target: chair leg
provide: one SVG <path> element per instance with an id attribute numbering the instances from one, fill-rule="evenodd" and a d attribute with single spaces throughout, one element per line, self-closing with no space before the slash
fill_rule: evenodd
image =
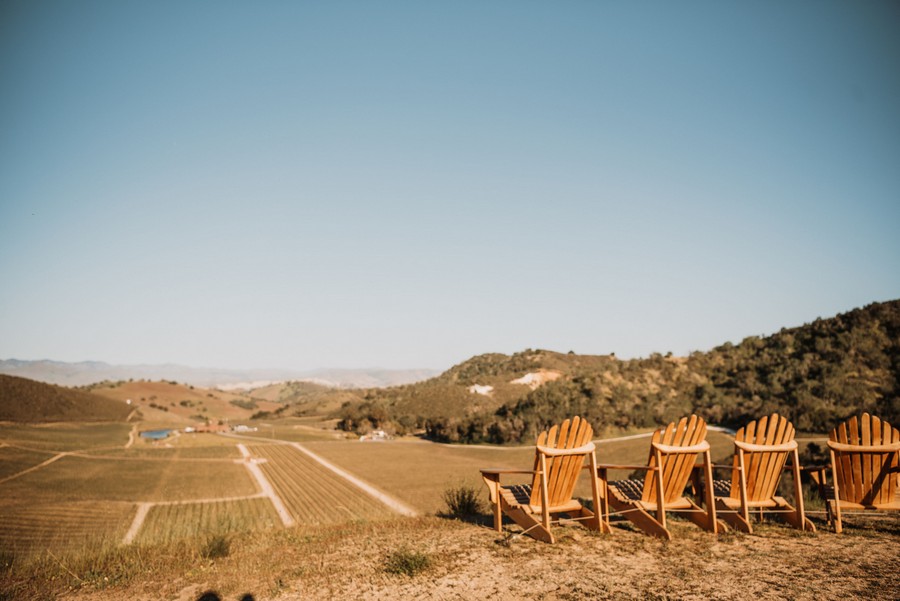
<path id="1" fill-rule="evenodd" d="M 540 541 L 553 544 L 555 539 L 549 529 L 545 528 L 541 520 L 536 519 L 535 515 L 527 512 L 518 507 L 511 507 L 507 506 L 505 509 L 506 514 L 517 524 L 522 527 L 526 534 Z"/>
<path id="2" fill-rule="evenodd" d="M 667 540 L 671 540 L 672 536 L 669 530 L 652 515 L 639 506 L 633 503 L 619 500 L 613 493 L 609 498 L 609 503 L 615 511 L 620 512 L 630 521 L 646 533 Z"/>
<path id="3" fill-rule="evenodd" d="M 832 523 L 834 530 L 835 534 L 840 534 L 842 531 L 842 522 L 839 504 L 836 500 L 832 500 L 827 502 L 830 509 L 830 513 L 832 517 Z"/>
<path id="4" fill-rule="evenodd" d="M 776 504 L 776 509 L 781 512 L 784 512 L 785 520 L 792 526 L 800 530 L 815 532 L 815 527 L 813 523 L 801 513 L 801 511 L 793 506 L 781 497 L 774 497 Z"/>
<path id="5" fill-rule="evenodd" d="M 834 500 L 825 503 L 830 507 L 833 518 L 833 522 L 835 533 L 841 533 L 842 531 L 841 515 L 840 510 L 840 496 L 839 485 L 837 477 L 836 462 L 835 452 L 829 446 L 832 471 L 832 480 L 834 492 Z"/>
<path id="6" fill-rule="evenodd" d="M 692 522 L 698 526 L 712 533 L 716 533 L 720 530 L 727 531 L 728 528 L 726 524 L 716 518 L 715 505 L 712 505 L 708 510 L 704 510 L 690 500 L 691 507 L 683 511 L 684 515 Z"/>
<path id="7" fill-rule="evenodd" d="M 587 518 L 583 523 L 590 529 L 606 533 L 610 533 L 608 522 L 605 518 L 605 500 L 601 502 L 601 489 L 602 485 L 598 475 L 598 471 L 595 453 L 589 454 L 589 466 L 591 477 L 592 503 L 593 501 L 594 511 L 590 512 L 583 507 L 581 511 L 583 516 Z M 584 515 L 589 512 L 590 516 Z"/>
<path id="8" fill-rule="evenodd" d="M 489 497 L 493 507 L 494 523 L 494 527 L 497 532 L 502 532 L 502 513 L 500 497 L 500 479 L 499 475 L 490 473 L 486 474 L 482 473 L 482 477 L 489 490 Z"/>
<path id="9" fill-rule="evenodd" d="M 796 509 L 794 514 L 789 514 L 789 521 L 796 527 L 801 530 L 815 532 L 815 525 L 806 517 L 802 487 L 799 459 L 799 454 L 796 448 L 793 452 L 793 464 L 792 471 L 794 483 L 794 492 Z"/>
<path id="10" fill-rule="evenodd" d="M 608 471 L 604 468 L 599 468 L 594 472 L 598 475 L 599 481 L 599 485 L 598 494 L 600 498 L 600 518 L 603 524 L 603 531 L 607 533 L 611 533 L 611 529 L 609 519 L 610 513 L 609 502 L 610 492 L 608 482 Z"/>
<path id="11" fill-rule="evenodd" d="M 704 473 L 706 484 L 705 504 L 707 513 L 705 517 L 708 524 L 706 528 L 712 532 L 717 534 L 719 522 L 716 517 L 716 505 L 714 501 L 714 486 L 712 474 L 712 465 L 710 452 L 708 450 L 704 452 Z"/>
<path id="12" fill-rule="evenodd" d="M 721 499 L 716 499 L 717 513 L 717 517 L 725 522 L 734 529 L 743 532 L 752 533 L 752 526 L 749 520 L 745 518 L 742 511 L 732 509 Z"/>

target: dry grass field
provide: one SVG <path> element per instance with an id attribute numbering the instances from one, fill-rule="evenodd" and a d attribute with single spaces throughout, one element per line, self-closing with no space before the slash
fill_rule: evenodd
<path id="1" fill-rule="evenodd" d="M 295 448 L 285 445 L 254 445 L 249 448 L 254 456 L 263 458 L 267 461 L 261 465 L 263 471 L 287 507 L 292 517 L 300 524 L 329 524 L 360 520 L 386 518 L 394 515 L 389 509 L 349 482 L 337 476 Z"/>
<path id="2" fill-rule="evenodd" d="M 261 533 L 281 525 L 281 521 L 268 499 L 264 498 L 241 499 L 196 503 L 163 504 L 154 506 L 149 512 L 137 540 L 138 544 L 149 544 L 175 541 L 195 537 L 220 535 L 251 531 Z"/>
<path id="3" fill-rule="evenodd" d="M 686 522 L 674 521 L 676 540 L 668 544 L 647 537 L 620 521 L 611 535 L 595 535 L 575 526 L 562 527 L 559 545 L 550 546 L 516 535 L 512 525 L 500 536 L 488 527 L 487 507 L 469 523 L 435 516 L 447 510 L 442 495 L 449 487 L 470 486 L 487 498 L 477 470 L 482 467 L 530 468 L 534 448 L 442 445 L 410 439 L 375 444 L 341 439 L 306 420 L 291 420 L 248 436 L 183 435 L 155 443 L 138 440 L 127 448 L 129 425 L 58 425 L 48 428 L 0 425 L 0 444 L 0 460 L 0 522 L 0 599 L 165 599 L 192 601 L 205 589 L 215 588 L 231 599 L 250 591 L 259 599 L 343 598 L 504 599 L 707 599 L 838 599 L 899 598 L 900 578 L 895 568 L 900 557 L 900 515 L 883 518 L 848 518 L 843 536 L 829 532 L 819 514 L 813 514 L 819 533 L 798 533 L 779 524 L 762 524 L 753 535 L 728 533 L 713 537 Z M 299 441 L 307 449 L 423 513 L 421 518 L 396 518 L 388 508 L 290 445 L 272 444 L 271 437 Z M 649 442 L 648 437 L 598 443 L 600 463 L 645 463 Z M 288 529 L 253 477 L 237 444 L 242 443 L 298 525 Z M 731 454 L 730 436 L 710 431 L 714 460 L 720 462 Z M 147 511 L 132 544 L 121 544 L 141 505 Z M 60 453 L 69 453 L 33 471 L 21 473 Z M 395 574 L 398 558 L 409 574 Z"/>
<path id="4" fill-rule="evenodd" d="M 667 543 L 617 525 L 611 535 L 595 535 L 578 527 L 564 527 L 558 544 L 548 545 L 526 538 L 506 538 L 481 525 L 433 517 L 423 517 L 237 534 L 230 538 L 227 556 L 210 557 L 203 545 L 131 546 L 120 551 L 113 562 L 109 556 L 71 558 L 60 555 L 71 575 L 52 560 L 41 566 L 44 574 L 54 574 L 58 580 L 44 582 L 44 595 L 32 594 L 33 584 L 15 573 L 6 588 L 10 599 L 135 600 L 194 601 L 202 591 L 214 589 L 229 601 L 249 592 L 259 601 L 356 598 L 379 599 L 467 600 L 476 599 L 563 601 L 584 599 L 793 600 L 872 600 L 900 598 L 900 577 L 896 571 L 900 533 L 896 521 L 865 525 L 859 520 L 841 536 L 826 531 L 802 535 L 779 525 L 761 525 L 753 535 L 728 534 L 712 536 L 683 521 L 672 524 L 677 540 Z"/>
<path id="5" fill-rule="evenodd" d="M 29 556 L 47 551 L 54 552 L 72 551 L 87 546 L 114 544 L 121 541 L 135 512 L 135 506 L 131 503 L 116 501 L 82 501 L 50 502 L 42 500 L 33 500 L 28 503 L 3 503 L 0 508 L 3 518 L 0 522 L 0 546 L 18 555 Z"/>

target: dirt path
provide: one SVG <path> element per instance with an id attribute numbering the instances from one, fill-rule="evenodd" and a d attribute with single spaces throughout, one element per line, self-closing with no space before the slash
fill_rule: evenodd
<path id="1" fill-rule="evenodd" d="M 144 522 L 148 513 L 154 504 L 152 503 L 138 503 L 136 514 L 128 531 L 123 539 L 122 544 L 127 545 L 134 541 Z"/>
<path id="2" fill-rule="evenodd" d="M 149 512 L 154 506 L 182 505 L 238 501 L 261 498 L 268 498 L 273 505 L 285 526 L 293 526 L 295 523 L 281 500 L 258 466 L 259 460 L 254 458 L 244 444 L 236 444 L 243 458 L 237 461 L 246 467 L 259 486 L 261 492 L 251 495 L 232 497 L 216 497 L 174 501 L 136 502 L 137 510 L 130 527 L 122 540 L 122 544 L 128 544 L 134 541 L 138 535 Z"/>
<path id="3" fill-rule="evenodd" d="M 137 430 L 137 424 L 133 424 L 133 425 L 129 433 L 129 438 L 128 442 L 124 446 L 124 448 L 129 449 L 134 443 L 136 438 Z"/>
<path id="4" fill-rule="evenodd" d="M 418 515 L 418 512 L 407 505 L 380 491 L 367 483 L 331 463 L 304 447 L 298 443 L 290 443 L 290 445 L 302 452 L 317 462 L 337 475 L 345 479 L 355 486 L 359 488 L 397 513 L 406 516 L 414 517 Z"/>
<path id="5" fill-rule="evenodd" d="M 253 437 L 245 437 L 231 433 L 224 433 L 221 435 L 233 438 L 239 438 L 261 442 L 272 442 L 291 446 L 310 457 L 324 467 L 352 484 L 385 505 L 393 511 L 401 515 L 413 517 L 420 515 L 417 511 L 409 506 L 379 490 L 370 484 L 326 460 L 298 443 L 276 439 L 260 439 Z"/>
<path id="6" fill-rule="evenodd" d="M 0 480 L 0 484 L 1 484 L 24 475 L 49 465 L 65 456 L 73 454 L 70 452 L 62 452 L 41 463 L 9 476 Z"/>
<path id="7" fill-rule="evenodd" d="M 295 525 L 295 521 L 288 511 L 286 507 L 259 467 L 259 463 L 266 460 L 254 459 L 244 444 L 238 444 L 237 446 L 244 458 L 242 462 L 262 490 L 262 496 L 268 497 L 276 510 L 284 525 L 288 527 Z"/>

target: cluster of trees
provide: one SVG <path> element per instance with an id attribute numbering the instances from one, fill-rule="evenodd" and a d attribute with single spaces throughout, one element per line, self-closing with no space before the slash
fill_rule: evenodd
<path id="1" fill-rule="evenodd" d="M 828 431 L 837 422 L 851 415 L 865 411 L 879 415 L 893 423 L 900 421 L 900 301 L 872 305 L 826 320 L 821 319 L 800 328 L 787 329 L 767 338 L 748 337 L 739 345 L 723 345 L 706 354 L 696 354 L 690 358 L 693 369 L 707 376 L 707 382 L 695 390 L 694 407 L 712 422 L 738 426 L 754 416 L 777 410 L 790 418 L 798 429 L 809 431 Z"/>
<path id="2" fill-rule="evenodd" d="M 437 441 L 498 444 L 528 442 L 549 425 L 577 413 L 590 421 L 598 431 L 657 426 L 694 411 L 712 423 L 736 428 L 750 420 L 775 411 L 790 418 L 799 430 L 825 432 L 848 416 L 866 411 L 900 424 L 900 301 L 877 304 L 764 337 L 749 337 L 736 345 L 727 343 L 708 352 L 697 352 L 686 358 L 658 355 L 622 362 L 611 356 L 584 356 L 529 350 L 510 356 L 493 354 L 476 357 L 429 381 L 401 387 L 366 392 L 361 403 L 346 403 L 341 410 L 339 427 L 352 431 L 378 428 L 402 432 L 424 427 L 427 436 Z M 531 390 L 506 383 L 532 370 L 558 370 L 564 377 Z M 467 391 L 475 383 L 497 385 L 497 394 L 490 399 Z"/>

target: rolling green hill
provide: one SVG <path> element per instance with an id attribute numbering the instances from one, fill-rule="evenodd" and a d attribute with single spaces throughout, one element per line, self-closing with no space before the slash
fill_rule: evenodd
<path id="1" fill-rule="evenodd" d="M 0 421 L 8 421 L 24 423 L 35 423 L 73 421 L 124 421 L 131 411 L 131 407 L 122 402 L 109 399 L 87 392 L 38 382 L 24 378 L 0 374 Z"/>
<path id="2" fill-rule="evenodd" d="M 589 356 L 530 349 L 513 355 L 491 354 L 477 356 L 426 382 L 387 389 L 361 391 L 359 401 L 347 403 L 340 412 L 342 428 L 359 431 L 373 426 L 401 431 L 424 427 L 429 437 L 439 441 L 504 443 L 527 441 L 548 424 L 576 413 L 590 420 L 598 431 L 650 427 L 695 411 L 713 423 L 734 427 L 774 410 L 788 416 L 801 431 L 825 431 L 849 415 L 867 410 L 895 423 L 900 422 L 900 301 L 881 302 L 764 337 L 750 336 L 737 345 L 728 343 L 684 358 L 654 354 L 649 357 L 624 361 L 611 356 Z M 559 376 L 536 387 L 510 383 L 515 379 L 549 373 Z M 486 395 L 470 391 L 475 386 L 492 387 Z"/>

